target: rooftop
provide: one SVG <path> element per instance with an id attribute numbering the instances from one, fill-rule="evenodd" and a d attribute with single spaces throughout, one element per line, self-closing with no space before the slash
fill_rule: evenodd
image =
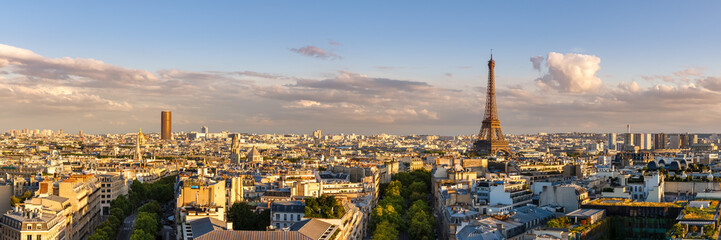
<path id="1" fill-rule="evenodd" d="M 696 207 L 699 206 L 698 202 L 703 202 L 701 201 L 692 201 L 692 203 L 698 203 L 696 204 L 689 204 L 678 217 L 677 220 L 713 220 L 717 218 L 718 214 L 718 208 L 719 202 L 715 200 L 711 200 L 707 201 L 702 201 L 708 203 L 708 205 L 702 204 L 706 207 Z"/>
<path id="2" fill-rule="evenodd" d="M 630 199 L 618 198 L 600 198 L 589 202 L 587 205 L 608 206 L 617 206 L 640 207 L 663 207 L 680 208 L 686 205 L 686 201 L 666 202 L 635 202 Z"/>
<path id="3" fill-rule="evenodd" d="M 571 212 L 566 215 L 566 216 L 571 217 L 580 217 L 585 218 L 590 217 L 596 214 L 601 213 L 606 210 L 600 209 L 578 209 L 576 210 Z"/>

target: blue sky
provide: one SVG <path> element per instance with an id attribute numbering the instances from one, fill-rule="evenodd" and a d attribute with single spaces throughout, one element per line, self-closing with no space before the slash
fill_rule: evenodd
<path id="1" fill-rule="evenodd" d="M 714 1 L 675 2 L 670 1 L 552 2 L 530 1 L 513 3 L 468 1 L 441 2 L 397 1 L 340 1 L 218 2 L 193 1 L 113 2 L 69 1 L 24 2 L 5 3 L 0 26 L 0 44 L 28 50 L 48 59 L 70 58 L 98 60 L 110 65 L 154 73 L 172 69 L 188 72 L 224 72 L 249 71 L 286 76 L 286 82 L 254 78 L 253 86 L 274 87 L 293 84 L 293 79 L 334 79 L 346 72 L 374 78 L 427 83 L 435 88 L 462 91 L 469 96 L 483 98 L 483 93 L 472 89 L 485 86 L 487 71 L 485 67 L 489 52 L 493 47 L 499 89 L 521 87 L 530 94 L 547 96 L 555 94 L 567 104 L 600 97 L 620 102 L 615 89 L 619 83 L 635 81 L 643 90 L 634 94 L 640 95 L 662 83 L 682 90 L 684 84 L 720 76 L 719 61 L 721 54 L 721 3 Z M 165 106 L 188 116 L 188 122 L 178 122 L 176 130 L 196 130 L 198 124 L 218 125 L 214 129 L 254 132 L 305 132 L 316 128 L 339 132 L 374 133 L 379 130 L 394 133 L 472 134 L 478 130 L 482 101 L 470 115 L 459 114 L 471 121 L 446 121 L 443 117 L 457 113 L 444 113 L 427 121 L 385 119 L 372 126 L 350 123 L 342 118 L 317 124 L 312 121 L 300 125 L 300 129 L 289 129 L 282 124 L 300 116 L 274 114 L 291 108 L 281 102 L 305 101 L 324 102 L 317 99 L 276 99 L 271 97 L 267 102 L 210 110 L 200 113 L 166 102 Z M 549 81 L 562 90 L 538 89 L 538 79 L 553 71 L 548 67 L 535 71 L 529 59 L 534 56 L 547 56 L 550 52 L 594 56 L 600 59 L 600 69 L 593 72 L 602 82 L 602 86 L 580 92 L 567 89 L 550 75 Z M 129 131 L 141 127 L 154 129 L 156 120 L 144 120 L 156 110 L 132 101 L 138 93 L 126 88 L 128 95 L 104 95 L 90 87 L 71 86 L 54 80 L 52 87 L 73 87 L 72 95 L 84 93 L 115 102 L 125 101 L 138 120 L 129 120 L 112 128 L 89 124 L 91 132 Z M 604 131 L 623 130 L 622 123 L 639 118 L 622 119 L 611 127 L 593 120 L 598 116 L 590 116 L 582 122 L 571 121 L 561 126 L 526 124 L 523 118 L 501 110 L 502 122 L 508 122 L 507 132 L 578 131 L 585 129 Z M 698 126 L 687 127 L 681 122 L 658 123 L 641 121 L 634 125 L 647 126 L 646 131 L 712 131 L 711 123 L 697 122 Z M 8 128 L 57 128 L 62 126 L 32 121 L 21 121 L 23 113 L 16 113 L 11 120 L 0 120 Z M 326 59 L 307 56 L 291 50 L 311 46 L 340 57 Z M 423 105 L 404 104 L 387 108 L 383 112 L 412 108 L 419 111 Z M 257 116 L 279 125 L 252 126 Z M 276 112 L 257 111 L 258 106 L 276 106 Z M 651 76 L 674 76 L 676 80 L 649 80 Z M 668 111 L 668 108 L 643 108 L 630 111 Z M 6 70 L 16 76 L 24 75 L 10 64 Z M 326 106 L 326 112 L 318 112 L 313 118 L 336 113 Z M 695 73 L 686 78 L 676 73 L 689 69 Z M 353 102 L 326 100 L 336 107 Z M 242 111 L 243 115 L 225 116 L 228 111 Z M 15 84 L 20 80 L 7 78 L 5 84 Z M 548 117 L 544 118 L 547 123 L 559 122 Z M 88 121 L 111 121 L 95 117 Z M 353 104 L 367 108 L 379 107 L 371 105 Z M 208 102 L 198 109 L 214 105 Z M 250 120 L 234 122 L 238 117 Z M 553 100 L 545 99 L 549 108 Z M 430 105 L 438 103 L 426 98 Z M 569 107 L 561 104 L 557 110 Z M 104 115 L 100 110 L 94 116 Z"/>

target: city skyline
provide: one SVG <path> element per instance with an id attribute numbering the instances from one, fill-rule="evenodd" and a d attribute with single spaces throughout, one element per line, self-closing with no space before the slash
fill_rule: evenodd
<path id="1" fill-rule="evenodd" d="M 364 4 L 340 3 L 307 4 L 286 2 L 288 9 L 244 3 L 220 3 L 192 6 L 138 2 L 124 5 L 86 4 L 80 7 L 53 3 L 6 3 L 12 11 L 0 17 L 7 23 L 0 44 L 0 131 L 12 129 L 63 129 L 69 133 L 130 133 L 142 128 L 149 132 L 160 132 L 157 115 L 162 110 L 172 110 L 174 131 L 197 131 L 204 125 L 211 129 L 253 133 L 310 133 L 318 128 L 328 133 L 475 135 L 479 130 L 483 116 L 487 70 L 485 64 L 493 47 L 496 70 L 498 113 L 505 133 L 570 132 L 624 132 L 626 124 L 631 124 L 636 132 L 717 133 L 716 117 L 721 111 L 721 71 L 715 67 L 721 54 L 721 33 L 716 25 L 721 4 L 714 2 L 694 2 L 682 5 L 669 2 L 608 4 L 566 2 L 550 6 L 530 1 L 520 6 L 489 3 L 430 4 L 425 7 L 404 3 Z M 12 21 L 26 18 L 27 11 L 34 15 L 26 21 Z"/>

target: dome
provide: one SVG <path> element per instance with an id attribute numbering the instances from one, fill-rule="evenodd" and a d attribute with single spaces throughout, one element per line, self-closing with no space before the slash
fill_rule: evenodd
<path id="1" fill-rule="evenodd" d="M 686 160 L 684 159 L 678 160 L 679 163 L 681 168 L 679 169 L 681 170 L 685 170 L 688 166 L 688 164 Z"/>
<path id="2" fill-rule="evenodd" d="M 649 163 L 648 161 L 647 168 L 650 170 L 657 170 L 658 168 L 658 164 L 654 161 L 650 161 Z"/>
<path id="3" fill-rule="evenodd" d="M 669 165 L 668 169 L 671 170 L 677 171 L 680 170 L 684 170 L 682 169 L 681 168 L 681 164 L 677 161 L 672 161 Z"/>

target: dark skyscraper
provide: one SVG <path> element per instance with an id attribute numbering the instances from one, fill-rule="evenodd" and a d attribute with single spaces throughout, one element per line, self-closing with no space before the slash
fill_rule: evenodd
<path id="1" fill-rule="evenodd" d="M 659 133 L 654 135 L 654 149 L 667 149 L 667 143 L 668 139 L 666 134 L 664 133 Z"/>
<path id="2" fill-rule="evenodd" d="M 491 53 L 491 58 L 488 62 L 489 73 L 488 78 L 487 96 L 484 119 L 482 122 L 482 126 L 478 136 L 478 140 L 474 144 L 475 151 L 481 154 L 488 154 L 495 155 L 500 152 L 502 154 L 510 155 L 511 153 L 509 146 L 503 135 L 497 113 L 495 91 L 495 85 L 494 70 L 495 64 Z"/>
<path id="3" fill-rule="evenodd" d="M 171 125 L 172 121 L 171 116 L 171 112 L 169 111 L 162 111 L 161 114 L 161 139 L 167 140 L 171 140 L 172 138 L 172 129 Z"/>

